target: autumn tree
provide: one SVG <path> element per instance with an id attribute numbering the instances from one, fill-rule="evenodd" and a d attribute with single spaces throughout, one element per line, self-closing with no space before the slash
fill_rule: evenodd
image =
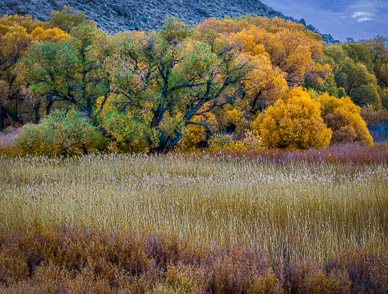
<path id="1" fill-rule="evenodd" d="M 340 143 L 351 143 L 356 142 L 369 145 L 373 145 L 373 140 L 369 132 L 366 124 L 360 114 L 361 109 L 352 102 L 348 96 L 340 99 L 336 98 L 326 93 L 321 95 L 317 99 L 321 106 L 322 116 L 324 121 L 333 133 L 331 141 L 331 144 Z"/>
<path id="2" fill-rule="evenodd" d="M 323 55 L 323 49 L 321 37 L 305 29 L 303 25 L 278 19 L 271 20 L 264 18 L 246 16 L 242 19 L 234 20 L 229 19 L 223 20 L 209 19 L 200 24 L 196 31 L 201 35 L 221 34 L 237 44 L 242 52 L 254 66 L 242 84 L 244 93 L 244 102 L 240 106 L 253 115 L 269 106 L 286 95 L 288 88 L 301 85 L 308 81 L 318 84 L 323 84 L 330 75 L 331 69 L 328 64 L 320 62 Z"/>
<path id="3" fill-rule="evenodd" d="M 182 138 L 184 128 L 189 125 L 200 126 L 210 130 L 210 126 L 193 118 L 202 115 L 216 108 L 233 101 L 238 93 L 236 87 L 246 74 L 248 67 L 246 62 L 237 60 L 238 54 L 237 48 L 224 39 L 213 39 L 211 44 L 191 38 L 192 34 L 192 29 L 175 19 L 169 19 L 165 24 L 165 28 L 158 33 L 129 32 L 121 34 L 118 38 L 119 42 L 118 46 L 119 52 L 113 58 L 110 66 L 114 84 L 113 88 L 116 95 L 110 95 L 115 107 L 111 114 L 119 120 L 125 122 L 123 130 L 118 130 L 113 127 L 118 124 L 108 120 L 103 120 L 102 125 L 116 137 L 122 136 L 116 132 L 126 131 L 126 125 L 137 125 L 139 130 L 144 130 L 139 138 L 144 138 L 151 152 L 166 152 L 176 145 Z M 206 103 L 207 107 L 203 108 Z"/>
<path id="4" fill-rule="evenodd" d="M 323 55 L 323 45 L 321 37 L 317 34 L 305 29 L 303 25 L 284 20 L 277 18 L 271 20 L 264 18 L 247 16 L 241 20 L 222 20 L 210 19 L 205 21 L 198 26 L 198 31 L 202 33 L 211 31 L 235 38 L 240 42 L 244 51 L 252 55 L 256 55 L 265 53 L 270 59 L 273 66 L 279 68 L 285 73 L 285 77 L 290 87 L 302 85 L 307 79 L 322 84 L 331 71 L 330 66 L 326 64 L 322 64 L 317 62 Z"/>
<path id="5" fill-rule="evenodd" d="M 26 91 L 24 91 L 24 82 L 16 68 L 17 63 L 32 44 L 40 41 L 43 39 L 57 41 L 65 38 L 66 34 L 62 31 L 58 29 L 50 29 L 47 23 L 34 20 L 30 17 L 18 16 L 19 15 L 11 16 L 6 15 L 0 19 L 0 129 L 12 124 L 22 124 L 27 120 L 38 121 L 40 107 L 39 103 L 27 95 Z"/>
<path id="6" fill-rule="evenodd" d="M 32 36 L 34 42 L 39 42 L 48 41 L 57 42 L 65 39 L 70 36 L 59 28 L 53 28 L 45 29 L 41 27 L 38 27 L 31 32 L 31 38 Z"/>
<path id="7" fill-rule="evenodd" d="M 22 124 L 24 120 L 20 112 L 22 105 L 24 102 L 24 98 L 21 92 L 22 89 L 20 81 L 15 70 L 16 61 L 20 59 L 32 41 L 32 37 L 29 35 L 24 27 L 15 24 L 13 27 L 7 27 L 6 31 L 3 27 L 3 34 L 0 41 L 0 66 L 1 64 L 0 73 L 0 129 L 5 128 L 5 119 L 9 119 L 15 123 Z"/>
<path id="8" fill-rule="evenodd" d="M 49 114 L 52 107 L 55 103 L 62 101 L 74 106 L 91 117 L 93 113 L 95 104 L 98 97 L 107 95 L 110 90 L 109 76 L 104 69 L 104 62 L 111 50 L 110 36 L 98 30 L 94 25 L 88 24 L 82 24 L 71 29 L 71 37 L 59 42 L 47 41 L 34 44 L 25 55 L 19 64 L 19 69 L 30 86 L 31 93 L 44 99 L 46 107 L 46 114 Z"/>
<path id="9" fill-rule="evenodd" d="M 331 138 L 332 132 L 325 124 L 322 119 L 319 103 L 313 100 L 308 93 L 299 88 L 290 91 L 287 97 L 283 100 L 278 100 L 275 105 L 270 107 L 265 111 L 261 121 L 258 125 L 263 142 L 269 148 L 280 148 L 290 151 L 301 150 L 312 147 L 316 148 L 320 148 L 328 146 Z"/>
<path id="10" fill-rule="evenodd" d="M 253 115 L 264 110 L 269 106 L 274 104 L 277 99 L 281 99 L 288 93 L 288 86 L 285 79 L 285 75 L 278 67 L 274 67 L 267 56 L 263 55 L 258 55 L 249 59 L 253 67 L 243 82 L 243 88 L 244 90 L 242 99 L 245 106 L 243 108 L 249 111 Z"/>

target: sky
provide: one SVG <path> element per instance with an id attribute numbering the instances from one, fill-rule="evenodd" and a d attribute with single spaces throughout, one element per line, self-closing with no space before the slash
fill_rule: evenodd
<path id="1" fill-rule="evenodd" d="M 356 41 L 370 39 L 379 34 L 388 37 L 388 0 L 342 0 L 344 1 L 333 0 L 261 0 L 261 2 L 286 15 L 299 19 L 304 18 L 307 24 L 311 24 L 315 27 L 322 33 L 328 33 L 332 35 L 334 39 L 345 41 L 348 36 Z"/>

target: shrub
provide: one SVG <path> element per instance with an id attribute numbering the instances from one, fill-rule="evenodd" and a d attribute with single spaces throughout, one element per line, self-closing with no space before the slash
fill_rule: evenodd
<path id="1" fill-rule="evenodd" d="M 290 151 L 303 150 L 311 147 L 318 148 L 326 147 L 330 141 L 332 133 L 326 126 L 322 119 L 319 103 L 313 100 L 308 93 L 299 88 L 290 91 L 286 99 L 277 101 L 274 106 L 269 107 L 264 114 L 264 118 L 257 117 L 263 120 L 258 124 L 264 144 L 269 148 L 279 148 Z"/>
<path id="2" fill-rule="evenodd" d="M 354 142 L 366 144 L 372 146 L 373 144 L 373 139 L 368 130 L 365 122 L 360 115 L 360 107 L 357 106 L 347 97 L 339 99 L 331 96 L 326 93 L 318 97 L 318 100 L 321 106 L 322 116 L 328 127 L 334 132 L 331 140 L 331 144 L 340 143 L 352 143 Z"/>
<path id="3" fill-rule="evenodd" d="M 232 135 L 226 134 L 220 134 L 214 137 L 210 142 L 210 150 L 215 152 L 222 151 L 226 151 L 239 153 L 250 152 L 256 152 L 262 150 L 264 147 L 262 140 L 258 132 L 254 130 L 247 130 L 245 133 L 243 138 L 239 140 L 234 140 Z"/>
<path id="4" fill-rule="evenodd" d="M 378 110 L 376 110 L 371 107 L 368 107 L 361 109 L 360 115 L 366 123 L 369 129 L 370 128 L 379 125 L 383 126 L 388 124 L 388 110 L 383 108 Z"/>
<path id="5" fill-rule="evenodd" d="M 197 247 L 189 243 L 184 244 L 175 237 L 166 238 L 149 235 L 141 238 L 130 235 L 111 234 L 95 230 L 84 232 L 73 230 L 50 229 L 52 230 L 11 235 L 0 231 L 0 278 L 0 293 L 230 293 L 386 293 L 388 289 L 386 269 L 388 258 L 385 249 L 377 249 L 370 245 L 342 249 L 324 260 L 312 259 L 299 260 L 293 256 L 282 258 L 280 262 L 257 249 L 240 246 L 211 249 Z"/>
<path id="6" fill-rule="evenodd" d="M 81 113 L 74 111 L 66 112 L 57 110 L 48 116 L 38 125 L 30 124 L 23 126 L 20 134 L 14 141 L 16 154 L 22 156 L 27 155 L 42 155 L 46 156 L 69 155 L 85 154 L 93 152 L 103 151 L 107 143 L 106 139 L 100 134 L 95 126 L 91 125 L 87 118 L 82 117 Z"/>

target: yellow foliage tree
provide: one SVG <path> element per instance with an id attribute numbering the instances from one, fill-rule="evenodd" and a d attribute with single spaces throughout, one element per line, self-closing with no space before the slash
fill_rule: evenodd
<path id="1" fill-rule="evenodd" d="M 47 40 L 58 41 L 65 38 L 68 35 L 58 28 L 48 29 L 49 24 L 38 21 L 33 19 L 29 16 L 20 16 L 16 15 L 12 16 L 6 15 L 0 18 L 0 120 L 0 130 L 10 125 L 20 125 L 29 121 L 38 122 L 40 118 L 40 101 L 28 95 L 24 88 L 25 82 L 16 68 L 17 63 L 34 42 L 46 41 Z"/>
<path id="2" fill-rule="evenodd" d="M 269 34 L 264 43 L 267 52 L 270 54 L 272 63 L 280 68 L 287 73 L 286 79 L 290 86 L 301 86 L 306 80 L 310 80 L 322 83 L 331 72 L 331 69 L 329 65 L 322 66 L 316 63 L 316 60 L 323 56 L 323 47 L 321 42 L 313 38 L 305 31 L 292 31 L 285 29 L 273 34 Z"/>
<path id="3" fill-rule="evenodd" d="M 245 107 L 251 114 L 255 114 L 260 111 L 262 111 L 270 105 L 271 105 L 278 99 L 283 99 L 288 91 L 288 86 L 285 78 L 285 74 L 279 68 L 272 65 L 270 59 L 265 55 L 258 55 L 250 58 L 250 61 L 253 66 L 247 77 L 243 82 L 245 95 L 244 99 L 248 105 Z"/>
<path id="4" fill-rule="evenodd" d="M 315 148 L 320 148 L 328 146 L 330 142 L 332 131 L 327 128 L 322 118 L 319 103 L 313 100 L 308 93 L 299 88 L 290 91 L 285 100 L 277 100 L 274 106 L 269 107 L 265 112 L 262 121 L 259 126 L 261 136 L 264 143 L 268 148 L 280 148 L 290 151 L 301 150 L 312 147 Z"/>
<path id="5" fill-rule="evenodd" d="M 247 121 L 245 113 L 241 110 L 237 109 L 233 107 L 228 107 L 224 109 L 223 109 L 217 113 L 219 118 L 219 122 L 220 128 L 222 132 L 231 133 L 233 133 L 236 132 L 238 136 L 243 134 L 247 126 Z"/>
<path id="6" fill-rule="evenodd" d="M 353 103 L 353 102 L 348 96 L 340 99 L 336 98 L 326 93 L 319 96 L 318 100 L 321 106 L 322 116 L 328 127 L 334 132 L 331 140 L 331 144 L 340 143 L 357 142 L 373 146 L 373 139 L 370 134 L 365 123 L 360 114 L 361 109 Z"/>
<path id="7" fill-rule="evenodd" d="M 48 29 L 44 30 L 42 27 L 38 27 L 32 31 L 31 35 L 34 40 L 39 42 L 46 41 L 51 41 L 55 42 L 63 40 L 70 36 L 70 35 L 58 28 Z"/>
<path id="8" fill-rule="evenodd" d="M 21 90 L 23 85 L 22 81 L 15 70 L 16 62 L 18 61 L 28 48 L 31 42 L 32 38 L 25 28 L 15 23 L 11 23 L 10 26 L 4 26 L 0 24 L 2 36 L 0 34 L 0 99 L 0 130 L 8 125 L 23 124 L 25 118 L 22 113 L 26 112 L 26 108 L 30 108 L 29 104 L 25 103 L 25 98 Z"/>

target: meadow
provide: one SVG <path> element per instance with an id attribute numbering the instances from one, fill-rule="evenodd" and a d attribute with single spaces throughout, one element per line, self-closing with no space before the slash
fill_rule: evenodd
<path id="1" fill-rule="evenodd" d="M 138 292 L 149 293 L 312 293 L 382 293 L 388 290 L 388 167 L 386 159 L 361 162 L 326 156 L 324 160 L 313 160 L 314 156 L 287 159 L 287 157 L 233 156 L 229 154 L 195 153 L 191 154 L 171 153 L 167 155 L 88 155 L 64 159 L 41 157 L 9 158 L 0 157 L 0 257 L 3 261 L 0 265 L 0 293 L 56 293 L 60 292 L 73 293 Z"/>

